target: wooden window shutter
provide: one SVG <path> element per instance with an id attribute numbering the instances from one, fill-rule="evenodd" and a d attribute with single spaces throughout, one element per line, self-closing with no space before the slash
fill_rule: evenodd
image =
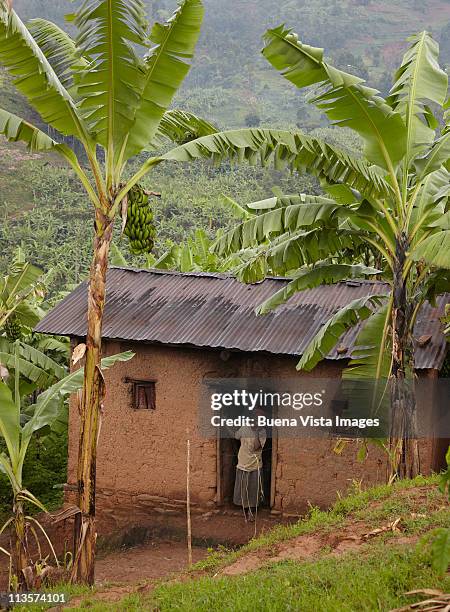
<path id="1" fill-rule="evenodd" d="M 156 410 L 156 401 L 155 382 L 134 382 L 134 408 L 141 410 Z"/>

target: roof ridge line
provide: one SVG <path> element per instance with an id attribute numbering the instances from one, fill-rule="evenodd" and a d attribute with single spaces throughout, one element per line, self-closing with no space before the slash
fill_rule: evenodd
<path id="1" fill-rule="evenodd" d="M 183 272 L 175 270 L 170 270 L 154 268 L 142 268 L 123 266 L 110 265 L 108 270 L 122 270 L 127 272 L 140 273 L 147 273 L 160 275 L 202 278 L 216 278 L 222 280 L 227 280 L 229 279 L 238 281 L 237 277 L 230 273 L 220 272 L 203 272 L 199 271 L 189 272 Z M 389 285 L 385 281 L 365 279 L 366 278 L 357 279 L 341 280 L 333 285 L 342 284 L 364 284 L 371 285 L 375 284 L 382 285 Z M 249 285 L 257 285 L 262 283 L 266 280 L 270 280 L 287 282 L 293 279 L 292 277 L 274 276 L 266 276 L 262 281 L 258 281 L 254 283 L 241 283 Z M 322 287 L 328 285 L 319 285 Z"/>

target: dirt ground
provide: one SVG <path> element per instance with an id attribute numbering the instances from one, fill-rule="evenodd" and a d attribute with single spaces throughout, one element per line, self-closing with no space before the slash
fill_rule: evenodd
<path id="1" fill-rule="evenodd" d="M 106 582 L 137 583 L 146 580 L 158 579 L 183 570 L 187 568 L 187 548 L 186 543 L 170 541 L 158 541 L 145 544 L 125 550 L 113 552 L 99 558 L 96 563 L 96 582 L 100 585 Z M 192 553 L 194 562 L 201 560 L 207 555 L 207 548 L 193 547 Z"/>
<path id="2" fill-rule="evenodd" d="M 230 565 L 219 571 L 218 575 L 232 576 L 245 574 L 284 560 L 305 561 L 324 554 L 332 556 L 339 556 L 347 552 L 361 549 L 367 545 L 374 539 L 385 534 L 392 535 L 389 545 L 413 545 L 419 540 L 419 535 L 407 535 L 403 533 L 405 519 L 421 517 L 426 515 L 411 511 L 411 507 L 418 509 L 426 507 L 428 512 L 442 509 L 448 505 L 440 498 L 432 502 L 426 498 L 431 488 L 427 486 L 411 490 L 397 491 L 397 500 L 403 499 L 405 505 L 401 512 L 387 520 L 355 520 L 353 516 L 349 516 L 344 523 L 335 529 L 321 533 L 304 534 L 286 541 L 282 541 L 273 546 L 249 552 Z M 382 501 L 370 502 L 369 509 L 373 511 L 381 507 Z"/>
<path id="3" fill-rule="evenodd" d="M 134 546 L 113 551 L 100 552 L 96 561 L 96 586 L 95 601 L 109 603 L 118 602 L 130 593 L 150 591 L 157 579 L 169 579 L 173 576 L 181 578 L 188 568 L 187 547 L 186 538 L 180 539 L 178 533 L 176 538 L 158 537 Z M 207 556 L 211 546 L 221 545 L 231 549 L 245 544 L 255 536 L 270 530 L 277 524 L 289 521 L 262 509 L 253 524 L 245 522 L 241 512 L 229 509 L 225 509 L 219 513 L 208 513 L 202 516 L 193 517 L 193 525 L 195 536 L 193 548 L 193 563 L 199 561 Z M 69 608 L 76 607 L 84 604 L 85 597 L 74 597 L 69 604 Z M 289 522 L 296 519 L 290 518 Z"/>
<path id="4" fill-rule="evenodd" d="M 265 566 L 285 560 L 304 561 L 313 558 L 327 549 L 330 556 L 338 556 L 346 552 L 358 549 L 366 545 L 369 539 L 383 533 L 390 532 L 395 536 L 391 544 L 411 544 L 419 539 L 415 536 L 401 536 L 402 528 L 401 521 L 396 525 L 394 520 L 381 526 L 375 530 L 371 529 L 370 525 L 364 522 L 354 523 L 350 526 L 345 527 L 337 533 L 320 535 L 316 534 L 310 535 L 304 535 L 278 544 L 271 549 L 263 549 L 245 555 L 219 572 L 219 575 L 235 576 L 258 570 Z"/>
<path id="5" fill-rule="evenodd" d="M 197 542 L 205 541 L 205 543 L 209 541 L 214 545 L 220 544 L 232 547 L 237 546 L 241 546 L 254 537 L 272 529 L 274 526 L 281 523 L 285 524 L 297 521 L 299 517 L 280 517 L 280 515 L 272 514 L 268 509 L 260 509 L 257 514 L 254 522 L 246 522 L 244 518 L 241 510 L 227 508 L 223 510 L 204 514 L 193 518 L 193 533 Z"/>
<path id="6" fill-rule="evenodd" d="M 412 546 L 420 536 L 404 533 L 404 521 L 412 517 L 426 516 L 415 512 L 433 512 L 444 507 L 441 498 L 428 499 L 429 486 L 413 489 L 397 492 L 396 500 L 402 499 L 401 511 L 396 510 L 383 514 L 379 519 L 363 520 L 350 515 L 337 527 L 302 535 L 248 552 L 230 564 L 218 570 L 215 576 L 235 576 L 245 574 L 284 560 L 304 561 L 322 556 L 339 556 L 353 550 L 362 550 L 378 537 L 387 533 L 391 535 L 385 545 Z M 197 571 L 195 575 L 186 575 L 187 557 L 185 541 L 165 540 L 161 539 L 131 548 L 106 554 L 99 558 L 96 566 L 97 582 L 95 602 L 117 603 L 129 594 L 150 592 L 154 587 L 155 580 L 163 579 L 188 580 L 203 575 L 203 571 Z M 200 535 L 202 530 L 210 536 L 213 531 L 217 541 L 232 537 L 234 541 L 229 547 L 245 544 L 255 534 L 255 526 L 250 523 L 245 523 L 239 513 L 226 515 L 214 515 L 196 519 L 196 533 Z M 256 525 L 256 533 L 260 534 L 274 526 L 280 520 L 262 511 Z M 206 546 L 195 546 L 193 552 L 194 562 L 204 558 L 208 552 Z M 381 508 L 383 501 L 375 501 L 368 504 L 371 511 Z M 73 599 L 69 607 L 84 605 L 84 597 Z"/>
<path id="7" fill-rule="evenodd" d="M 132 547 L 110 552 L 100 553 L 96 567 L 96 581 L 100 584 L 106 582 L 138 582 L 160 578 L 184 570 L 187 566 L 187 540 L 178 533 L 177 537 L 169 538 L 155 538 Z M 199 561 L 207 556 L 209 547 L 223 546 L 227 548 L 233 548 L 246 544 L 250 539 L 271 529 L 282 520 L 265 510 L 261 510 L 254 523 L 246 522 L 239 511 L 225 510 L 219 514 L 211 513 L 193 518 L 193 562 Z"/>
<path id="8" fill-rule="evenodd" d="M 106 550 L 103 545 L 110 539 L 106 537 L 99 543 L 96 567 L 96 581 L 100 587 L 107 583 L 136 584 L 157 579 L 181 572 L 187 568 L 187 551 L 185 518 L 181 517 L 179 521 L 169 520 L 155 528 L 141 539 L 133 537 L 130 545 L 130 538 L 125 537 L 126 545 L 120 545 L 120 538 L 116 541 L 113 549 Z M 232 508 L 224 508 L 192 517 L 193 541 L 193 561 L 195 562 L 207 556 L 208 550 L 221 546 L 231 549 L 245 544 L 254 537 L 271 529 L 279 522 L 288 522 L 289 519 L 282 519 L 265 509 L 260 510 L 254 523 L 246 522 L 240 510 Z M 53 526 L 51 519 L 52 515 L 46 515 L 42 520 L 49 535 L 56 548 L 60 559 L 71 544 L 71 524 Z M 6 589 L 8 581 L 8 562 L 2 555 L 0 559 L 0 588 Z M 0 544 L 8 550 L 10 543 L 5 534 L 0 539 Z M 51 552 L 43 546 L 44 556 Z"/>

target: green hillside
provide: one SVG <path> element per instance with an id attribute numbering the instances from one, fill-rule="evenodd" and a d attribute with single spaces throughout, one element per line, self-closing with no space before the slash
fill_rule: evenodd
<path id="1" fill-rule="evenodd" d="M 371 84 L 385 91 L 390 87 L 389 76 L 399 60 L 405 38 L 418 30 L 430 29 L 438 39 L 443 41 L 444 62 L 450 62 L 450 3 L 439 0 L 278 0 L 205 0 L 206 16 L 194 68 L 176 103 L 213 119 L 222 126 L 232 127 L 242 125 L 246 118 L 277 125 L 304 123 L 318 125 L 319 117 L 306 108 L 303 97 L 281 79 L 260 57 L 261 37 L 267 28 L 285 22 L 295 28 L 304 40 L 313 45 L 325 47 L 339 67 L 370 77 Z M 25 19 L 42 16 L 63 24 L 65 12 L 72 12 L 79 3 L 66 0 L 15 0 L 14 5 L 18 13 Z M 152 20 L 168 18 L 176 6 L 176 0 L 159 0 L 152 2 L 147 0 Z"/>
<path id="2" fill-rule="evenodd" d="M 204 27 L 193 67 L 175 102 L 176 106 L 199 114 L 226 128 L 248 125 L 298 126 L 307 131 L 325 126 L 324 118 L 307 103 L 304 92 L 298 91 L 278 75 L 260 55 L 261 37 L 266 29 L 283 21 L 293 26 L 308 43 L 325 47 L 337 66 L 366 77 L 371 84 L 388 91 L 393 68 L 400 63 L 406 36 L 427 27 L 442 41 L 443 63 L 450 63 L 450 3 L 437 0 L 319 0 L 204 0 L 206 11 Z M 91 212 L 84 194 L 70 172 L 45 156 L 30 156 L 23 147 L 7 145 L 0 139 L 0 218 L 4 219 L 0 232 L 3 247 L 0 256 L 0 269 L 5 266 L 15 246 L 22 243 L 27 255 L 40 266 L 53 266 L 58 262 L 61 267 L 61 278 L 74 283 L 85 273 L 89 259 L 91 235 L 85 230 Z M 195 168 L 160 169 L 152 177 L 150 188 L 162 191 L 163 198 L 157 212 L 160 231 L 157 247 L 160 254 L 168 240 L 182 241 L 198 226 L 210 229 L 211 236 L 219 226 L 230 222 L 232 216 L 219 205 L 221 193 L 226 193 L 244 202 L 270 196 L 272 186 L 280 186 L 285 193 L 311 189 L 311 181 L 308 177 L 294 178 L 272 172 L 246 169 L 208 169 L 206 165 Z M 80 2 L 65 0 L 14 0 L 14 8 L 26 20 L 42 15 L 63 25 L 64 13 L 73 11 Z M 24 98 L 16 94 L 9 77 L 0 69 L 0 106 L 39 123 L 39 118 L 31 112 Z M 174 0 L 148 2 L 151 19 L 160 21 L 168 18 L 178 3 Z M 336 129 L 321 134 L 351 148 L 358 146 L 355 137 Z"/>

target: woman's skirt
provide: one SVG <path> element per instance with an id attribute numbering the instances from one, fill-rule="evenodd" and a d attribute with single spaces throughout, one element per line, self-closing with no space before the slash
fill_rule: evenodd
<path id="1" fill-rule="evenodd" d="M 233 500 L 234 504 L 244 508 L 254 508 L 259 506 L 264 497 L 262 483 L 262 471 L 258 469 L 250 472 L 236 468 L 236 475 Z"/>

